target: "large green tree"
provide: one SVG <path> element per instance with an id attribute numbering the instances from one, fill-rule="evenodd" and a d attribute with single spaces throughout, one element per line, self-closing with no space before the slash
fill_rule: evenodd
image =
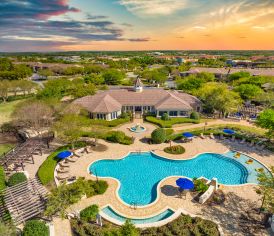
<path id="1" fill-rule="evenodd" d="M 237 93 L 233 91 L 229 90 L 227 85 L 222 83 L 211 82 L 206 84 L 202 87 L 195 93 L 204 103 L 204 108 L 209 112 L 217 111 L 219 112 L 219 116 L 222 117 L 227 113 L 229 112 L 236 111 L 238 106 L 240 105 L 242 101 L 238 93 Z"/>
<path id="2" fill-rule="evenodd" d="M 111 69 L 107 70 L 107 71 L 103 73 L 103 77 L 106 84 L 109 85 L 117 85 L 121 84 L 122 80 L 125 78 L 125 74 L 122 72 L 118 70 L 114 69 Z"/>
<path id="3" fill-rule="evenodd" d="M 263 91 L 260 87 L 256 86 L 258 85 L 250 84 L 241 84 L 241 85 L 236 87 L 234 90 L 239 93 L 242 98 L 245 99 L 251 100 L 255 98 L 264 92 Z"/>
<path id="4" fill-rule="evenodd" d="M 264 128 L 268 130 L 267 134 L 271 139 L 274 135 L 274 110 L 272 109 L 267 109 L 260 113 L 256 121 L 256 124 L 260 127 Z"/>
<path id="5" fill-rule="evenodd" d="M 274 212 L 274 176 L 266 172 L 263 172 L 258 175 L 259 186 L 256 190 L 256 191 L 262 198 L 262 208 L 266 209 L 268 212 L 273 214 Z M 272 165 L 271 170 L 271 171 L 274 175 L 274 168 Z"/>

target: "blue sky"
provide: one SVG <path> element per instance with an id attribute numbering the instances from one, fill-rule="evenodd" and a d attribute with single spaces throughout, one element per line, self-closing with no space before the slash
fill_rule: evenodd
<path id="1" fill-rule="evenodd" d="M 45 51 L 68 50 L 124 50 L 191 49 L 274 49 L 274 0 L 0 0 L 0 51 Z"/>

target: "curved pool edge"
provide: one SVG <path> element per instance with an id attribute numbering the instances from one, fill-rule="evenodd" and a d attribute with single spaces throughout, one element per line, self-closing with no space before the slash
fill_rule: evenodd
<path id="1" fill-rule="evenodd" d="M 121 158 L 110 159 L 106 159 L 102 158 L 94 161 L 89 164 L 87 168 L 87 171 L 92 177 L 102 179 L 110 179 L 116 181 L 118 185 L 115 191 L 115 194 L 118 201 L 124 205 L 129 207 L 133 206 L 129 204 L 122 200 L 120 196 L 119 195 L 119 190 L 121 186 L 121 182 L 117 179 L 112 177 L 100 177 L 93 174 L 94 173 L 90 174 L 90 166 L 97 162 L 104 160 L 106 161 L 107 160 L 111 161 L 116 160 L 121 160 L 125 158 L 131 153 L 150 152 L 155 155 L 161 158 L 169 160 L 180 161 L 186 161 L 191 160 L 196 158 L 200 155 L 205 153 L 218 154 L 224 155 L 224 154 L 229 152 L 230 151 L 238 152 L 255 160 L 261 164 L 272 174 L 268 167 L 255 158 L 252 157 L 242 152 L 235 150 L 231 150 L 227 149 L 224 153 L 204 152 L 199 153 L 192 157 L 188 159 L 184 160 L 173 159 L 168 157 L 165 157 L 155 153 L 153 150 L 147 151 L 139 151 L 141 152 L 133 151 L 129 151 L 126 155 L 121 157 Z M 159 183 L 158 181 L 156 192 L 157 196 L 155 200 L 152 202 L 148 204 L 144 205 L 140 205 L 134 206 L 139 209 L 150 207 L 154 205 L 159 201 L 160 197 L 161 191 L 160 187 L 163 182 L 170 178 L 175 178 L 173 177 L 180 178 L 187 178 L 191 180 L 193 178 L 190 178 L 186 176 L 180 176 L 174 175 L 176 176 L 169 176 L 165 178 L 163 178 Z M 220 182 L 217 183 L 224 186 L 234 187 L 258 185 L 257 183 L 252 183 L 234 184 L 236 185 L 228 184 L 223 184 Z M 206 177 L 201 176 L 198 178 L 203 178 L 207 179 Z M 246 167 L 239 162 L 239 164 L 246 168 Z M 230 158 L 231 157 L 225 156 L 226 158 Z"/>
<path id="2" fill-rule="evenodd" d="M 169 223 L 177 219 L 181 214 L 188 215 L 192 217 L 197 217 L 201 218 L 205 220 L 209 220 L 217 224 L 220 235 L 224 235 L 224 234 L 219 222 L 214 219 L 210 219 L 207 217 L 199 216 L 191 213 L 187 211 L 182 208 L 177 208 L 179 209 L 175 210 L 171 207 L 167 206 L 155 213 L 144 217 L 134 217 L 125 214 L 121 214 L 119 211 L 115 210 L 113 206 L 110 204 L 108 204 L 101 207 L 99 214 L 106 220 L 116 225 L 121 226 L 125 223 L 111 217 L 103 212 L 102 211 L 103 208 L 109 207 L 115 212 L 121 216 L 125 218 L 132 219 L 145 219 L 149 218 L 154 217 L 168 210 L 172 210 L 174 212 L 172 215 L 165 219 L 155 222 L 151 223 L 137 224 L 133 224 L 138 228 L 143 228 L 160 227 Z"/>

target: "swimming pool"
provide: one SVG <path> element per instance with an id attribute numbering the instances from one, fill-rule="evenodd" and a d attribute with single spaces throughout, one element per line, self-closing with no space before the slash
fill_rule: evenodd
<path id="1" fill-rule="evenodd" d="M 204 153 L 199 155 L 195 158 L 188 160 L 172 160 L 161 157 L 151 152 L 142 152 L 140 153 L 132 152 L 122 159 L 116 160 L 102 160 L 94 162 L 89 168 L 90 172 L 99 177 L 109 177 L 117 179 L 121 184 L 118 192 L 120 197 L 126 204 L 142 206 L 149 204 L 156 200 L 157 196 L 157 187 L 159 182 L 165 178 L 171 176 L 185 176 L 191 178 L 204 176 L 209 179 L 217 178 L 220 183 L 228 185 L 235 185 L 249 183 L 257 183 L 255 168 L 266 168 L 257 161 L 255 166 L 245 164 L 245 159 L 250 158 L 244 155 L 237 159 L 233 157 L 234 152 L 229 152 L 223 155 L 212 153 Z"/>
<path id="2" fill-rule="evenodd" d="M 166 209 L 166 210 L 152 217 L 145 218 L 141 219 L 136 219 L 130 218 L 131 222 L 138 225 L 152 223 L 158 222 L 166 219 L 173 215 L 175 213 L 174 211 L 170 209 Z M 101 212 L 102 216 L 104 214 L 108 217 L 112 218 L 118 221 L 119 222 L 124 223 L 128 218 L 121 215 L 115 211 L 109 206 L 102 208 Z"/>

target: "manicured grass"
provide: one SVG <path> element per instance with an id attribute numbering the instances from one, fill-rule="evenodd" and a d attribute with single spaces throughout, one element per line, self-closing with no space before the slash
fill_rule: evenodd
<path id="1" fill-rule="evenodd" d="M 1 125 L 6 122 L 9 122 L 11 120 L 11 116 L 17 105 L 21 103 L 27 99 L 23 99 L 25 100 L 18 100 L 4 103 L 0 103 L 0 115 L 1 113 L 0 120 L 0 125 Z"/>
<path id="2" fill-rule="evenodd" d="M 54 171 L 57 164 L 60 159 L 57 158 L 58 153 L 63 152 L 61 151 L 67 150 L 71 148 L 71 145 L 68 145 L 60 147 L 59 148 L 49 155 L 39 168 L 38 171 L 38 177 L 42 184 L 44 185 L 48 185 L 52 182 L 54 181 Z M 85 146 L 86 145 L 82 142 L 77 142 L 79 143 L 74 144 L 74 147 L 77 148 Z"/>
<path id="3" fill-rule="evenodd" d="M 4 169 L 1 165 L 0 168 L 0 190 L 2 190 L 6 188 L 5 174 Z"/>
<path id="4" fill-rule="evenodd" d="M 188 118 L 171 118 L 168 120 L 162 120 L 158 118 L 151 116 L 147 116 L 145 119 L 146 121 L 157 125 L 163 128 L 170 128 L 174 125 L 177 124 L 188 123 L 192 123 L 197 124 L 201 121 Z"/>
<path id="5" fill-rule="evenodd" d="M 114 120 L 110 121 L 102 120 L 91 119 L 90 121 L 91 125 L 99 125 L 109 127 L 115 127 L 122 124 L 126 123 L 130 121 L 130 118 L 121 118 Z"/>
<path id="6" fill-rule="evenodd" d="M 5 153 L 6 153 L 14 147 L 14 145 L 12 144 L 0 144 L 0 157 Z"/>
<path id="7" fill-rule="evenodd" d="M 41 182 L 43 185 L 47 185 L 51 183 L 50 182 L 54 181 L 54 171 L 57 164 L 59 160 L 57 157 L 58 153 L 67 149 L 66 147 L 61 147 L 59 148 L 48 156 L 47 158 L 39 168 L 38 173 L 38 177 Z"/>
<path id="8" fill-rule="evenodd" d="M 185 152 L 185 148 L 180 145 L 175 145 L 173 146 L 164 148 L 164 151 L 167 153 L 176 155 L 181 154 L 183 154 Z"/>

